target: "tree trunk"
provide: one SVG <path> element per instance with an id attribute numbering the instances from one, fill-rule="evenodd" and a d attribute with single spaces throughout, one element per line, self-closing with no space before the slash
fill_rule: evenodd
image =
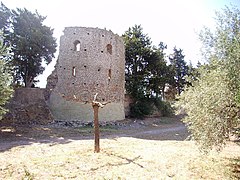
<path id="1" fill-rule="evenodd" d="M 98 111 L 99 107 L 98 104 L 93 104 L 94 116 L 94 133 L 95 141 L 94 152 L 98 153 L 100 152 L 99 133 L 100 135 L 99 128 L 99 124 L 98 115 Z"/>
<path id="2" fill-rule="evenodd" d="M 165 94 L 164 89 L 165 91 L 165 86 L 163 86 L 162 89 L 162 100 L 165 100 Z"/>
<path id="3" fill-rule="evenodd" d="M 26 81 L 25 86 L 26 87 L 31 88 L 33 84 L 33 81 Z"/>
<path id="4" fill-rule="evenodd" d="M 24 80 L 25 79 L 24 83 L 25 81 L 25 87 L 31 88 L 34 82 L 34 79 L 31 75 L 30 77 L 26 76 L 25 76 Z"/>

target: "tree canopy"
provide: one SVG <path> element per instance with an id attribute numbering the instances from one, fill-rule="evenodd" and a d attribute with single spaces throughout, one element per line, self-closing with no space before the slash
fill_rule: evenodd
<path id="1" fill-rule="evenodd" d="M 164 51 L 167 49 L 167 45 L 162 42 L 159 43 L 158 47 L 152 45 L 150 37 L 146 34 L 144 34 L 143 29 L 140 25 L 135 25 L 127 30 L 123 36 L 124 41 L 125 45 L 125 51 L 126 69 L 125 67 L 126 87 L 127 93 L 130 94 L 134 101 L 132 105 L 132 110 L 137 113 L 132 114 L 139 114 L 142 116 L 151 113 L 151 104 L 155 103 L 164 99 L 164 89 L 167 84 L 171 85 L 175 87 L 176 83 L 175 74 L 177 68 L 173 68 L 173 64 L 168 66 L 167 62 L 166 55 Z M 179 60 L 181 68 L 184 61 L 182 56 Z M 181 73 L 181 78 L 184 79 L 185 74 Z M 185 63 L 183 67 L 188 67 Z M 181 92 L 183 89 L 182 81 Z M 181 56 L 182 51 L 181 49 L 180 54 Z M 161 102 L 156 104 L 162 104 Z"/>
<path id="2" fill-rule="evenodd" d="M 143 98 L 146 85 L 145 87 L 145 79 L 146 73 L 145 69 L 147 64 L 147 60 L 149 57 L 151 49 L 151 43 L 150 39 L 147 35 L 143 33 L 143 30 L 141 26 L 134 25 L 136 26 L 133 27 L 128 29 L 123 36 L 124 41 L 125 45 L 125 55 L 126 63 L 125 67 L 126 77 L 126 89 L 129 94 L 136 98 Z"/>
<path id="3" fill-rule="evenodd" d="M 43 62 L 49 64 L 54 56 L 56 49 L 56 40 L 53 36 L 53 29 L 44 25 L 43 22 L 46 17 L 41 16 L 37 11 L 33 13 L 24 8 L 24 9 L 9 10 L 9 9 L 1 3 L 0 12 L 0 19 L 3 20 L 0 24 L 0 28 L 2 28 L 6 35 L 4 41 L 6 45 L 11 45 L 11 53 L 13 56 L 11 64 L 14 69 L 14 81 L 15 83 L 19 82 L 25 84 L 23 85 L 27 87 L 31 87 L 34 82 L 36 77 L 44 71 Z"/>
<path id="4" fill-rule="evenodd" d="M 198 71 L 200 75 L 197 80 L 193 82 L 193 86 L 188 87 L 180 98 L 180 103 L 185 109 L 188 115 L 184 120 L 187 124 L 192 136 L 200 145 L 202 149 L 206 151 L 215 147 L 221 147 L 229 138 L 230 134 L 237 134 L 237 131 L 240 127 L 240 119 L 239 114 L 240 110 L 239 101 L 240 82 L 239 78 L 240 66 L 240 11 L 234 7 L 231 9 L 227 7 L 222 11 L 216 13 L 216 28 L 214 32 L 211 32 L 207 27 L 201 32 L 200 37 L 203 43 L 203 52 L 209 63 L 201 66 Z"/>
<path id="5" fill-rule="evenodd" d="M 185 85 L 188 83 L 186 79 L 185 79 L 189 74 L 189 66 L 188 68 L 187 64 L 184 59 L 183 51 L 184 50 L 180 49 L 179 50 L 175 47 L 173 51 L 174 51 L 172 55 L 169 58 L 171 65 L 171 67 L 174 73 L 175 85 L 179 96 L 183 90 Z"/>
<path id="6" fill-rule="evenodd" d="M 0 120 L 1 120 L 3 116 L 7 111 L 5 107 L 6 102 L 8 101 L 11 96 L 13 91 L 11 86 L 10 86 L 12 78 L 11 73 L 11 72 L 5 61 L 5 59 L 9 53 L 7 48 L 3 44 L 2 38 L 3 36 L 1 32 L 0 35 Z"/>

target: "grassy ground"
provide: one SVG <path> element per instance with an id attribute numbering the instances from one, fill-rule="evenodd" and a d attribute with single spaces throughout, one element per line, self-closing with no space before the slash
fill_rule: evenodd
<path id="1" fill-rule="evenodd" d="M 15 147 L 0 154 L 0 179 L 171 179 L 234 179 L 234 175 L 231 171 L 232 159 L 239 159 L 239 155 L 240 149 L 234 144 L 229 144 L 224 151 L 219 154 L 213 153 L 208 156 L 201 156 L 193 142 L 189 141 L 159 141 L 145 140 L 126 137 L 101 140 L 101 153 L 93 153 L 93 140 L 79 140 L 66 143 L 57 143 L 43 144 L 36 143 L 29 145 Z"/>
<path id="2" fill-rule="evenodd" d="M 195 145 L 193 141 L 186 141 L 177 139 L 179 135 L 175 136 L 169 136 L 169 133 L 176 134 L 176 132 L 166 132 L 166 136 L 171 138 L 167 140 L 163 140 L 155 138 L 134 136 L 143 128 L 148 132 L 152 124 L 154 132 L 159 127 L 163 129 L 177 123 L 162 123 L 154 121 L 154 123 L 146 123 L 141 126 L 136 125 L 132 129 L 124 130 L 112 127 L 107 127 L 102 129 L 103 136 L 100 141 L 101 153 L 94 153 L 94 142 L 91 135 L 92 131 L 91 127 L 76 129 L 61 129 L 58 135 L 51 137 L 53 134 L 49 129 L 45 129 L 40 137 L 34 136 L 31 141 L 30 135 L 21 134 L 21 140 L 15 141 L 17 139 L 9 139 L 0 144 L 0 179 L 53 179 L 98 179 L 102 180 L 109 179 L 206 179 L 240 179 L 240 146 L 230 141 L 221 153 L 212 152 L 207 156 L 200 153 Z M 77 138 L 61 136 L 69 130 L 69 134 L 79 132 L 82 136 Z"/>

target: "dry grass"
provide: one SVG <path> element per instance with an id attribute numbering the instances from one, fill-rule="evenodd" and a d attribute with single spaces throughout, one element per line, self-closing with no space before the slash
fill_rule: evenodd
<path id="1" fill-rule="evenodd" d="M 178 128 L 183 126 L 177 118 L 163 119 L 156 118 L 142 121 L 133 122 L 129 120 L 125 122 L 127 125 L 121 128 L 111 127 L 101 127 L 101 139 L 100 143 L 101 149 L 101 153 L 94 153 L 93 127 L 73 128 L 31 127 L 20 127 L 16 128 L 5 126 L 0 127 L 0 179 L 26 180 L 37 179 L 51 180 L 60 179 L 97 179 L 101 180 L 112 179 L 182 179 L 240 179 L 240 146 L 230 141 L 221 153 L 212 152 L 207 156 L 202 155 L 198 150 L 193 141 L 183 141 L 188 135 L 186 129 Z M 169 128 L 173 130 L 168 131 Z"/>
<path id="2" fill-rule="evenodd" d="M 120 137 L 118 138 L 101 140 L 101 153 L 93 153 L 93 140 L 70 140 L 64 141 L 61 139 L 53 143 L 34 143 L 29 145 L 17 146 L 5 151 L 0 152 L 0 179 L 90 179 L 154 179 L 235 179 L 232 175 L 230 167 L 231 159 L 239 159 L 240 153 L 240 147 L 233 143 L 229 143 L 225 149 L 219 154 L 214 152 L 207 156 L 201 155 L 192 141 L 169 141 L 147 140 L 128 137 Z"/>

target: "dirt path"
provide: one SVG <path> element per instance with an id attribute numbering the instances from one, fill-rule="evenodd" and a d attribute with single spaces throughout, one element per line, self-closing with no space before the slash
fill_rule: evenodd
<path id="1" fill-rule="evenodd" d="M 189 135 L 186 126 L 182 123 L 178 121 L 171 122 L 168 124 L 164 124 L 156 125 L 155 123 L 156 121 L 148 123 L 153 120 L 152 119 L 147 121 L 149 122 L 145 125 L 141 123 L 134 124 L 126 128 L 122 128 L 118 133 L 110 135 L 109 134 L 105 135 L 103 132 L 102 137 L 106 138 L 110 137 L 132 137 L 141 139 L 154 140 L 173 140 L 182 141 L 187 139 Z"/>
<path id="2" fill-rule="evenodd" d="M 171 127 L 163 127 L 156 129 L 146 130 L 132 134 L 133 137 L 146 139 L 163 140 L 184 140 L 186 139 L 188 135 L 187 130 L 185 126 L 186 125 L 180 124 L 175 125 L 177 126 Z"/>
<path id="3" fill-rule="evenodd" d="M 26 145 L 38 142 L 41 143 L 66 143 L 70 141 L 85 139 L 93 139 L 93 127 L 83 127 L 79 128 L 73 127 L 51 126 L 38 126 L 26 127 L 22 126 L 16 127 L 6 126 L 2 126 L 0 133 L 0 151 L 6 150 L 17 146 Z M 180 122 L 180 118 L 172 117 L 174 118 L 150 118 L 143 120 L 133 120 L 129 119 L 119 122 L 118 125 L 106 127 L 100 127 L 101 135 L 100 139 L 104 139 L 120 137 L 132 137 L 141 139 L 154 140 L 176 140 L 181 141 L 186 139 L 188 135 L 186 128 L 183 123 Z"/>

